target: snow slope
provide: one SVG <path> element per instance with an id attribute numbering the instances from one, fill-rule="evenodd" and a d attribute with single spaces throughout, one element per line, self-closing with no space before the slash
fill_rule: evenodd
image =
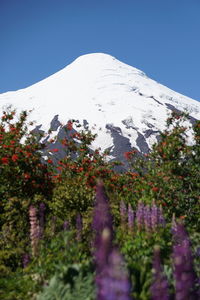
<path id="1" fill-rule="evenodd" d="M 94 53 L 81 56 L 65 68 L 51 76 L 29 87 L 17 91 L 0 94 L 0 105 L 1 109 L 10 104 L 19 109 L 34 109 L 31 115 L 31 119 L 36 120 L 37 124 L 41 124 L 41 129 L 46 131 L 50 128 L 57 132 L 61 129 L 61 124 L 65 124 L 70 119 L 78 119 L 81 123 L 88 122 L 89 126 L 98 136 L 92 147 L 99 147 L 103 150 L 110 148 L 112 157 L 119 157 L 123 151 L 128 151 L 133 147 L 144 153 L 148 152 L 152 145 L 156 140 L 158 135 L 158 131 L 163 129 L 165 125 L 165 121 L 170 111 L 176 109 L 181 111 L 186 110 L 193 118 L 200 119 L 200 103 L 192 99 L 177 93 L 149 78 L 141 71 L 133 67 L 123 63 L 109 55 L 101 53 Z"/>

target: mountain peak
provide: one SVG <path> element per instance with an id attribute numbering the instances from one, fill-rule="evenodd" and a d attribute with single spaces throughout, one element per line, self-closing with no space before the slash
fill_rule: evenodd
<path id="1" fill-rule="evenodd" d="M 90 54 L 85 54 L 80 56 L 69 65 L 74 67 L 76 65 L 80 67 L 84 67 L 86 66 L 94 70 L 96 68 L 97 70 L 101 70 L 103 69 L 116 71 L 120 69 L 125 69 L 129 70 L 131 67 L 131 71 L 135 71 L 138 75 L 146 76 L 145 73 L 138 69 L 128 65 L 122 62 L 113 56 L 109 54 L 103 53 L 88 53 Z M 65 67 L 68 68 L 69 66 Z"/>
<path id="2" fill-rule="evenodd" d="M 116 58 L 109 54 L 98 52 L 96 53 L 92 53 L 84 54 L 75 59 L 75 61 L 88 60 L 116 60 Z"/>
<path id="3" fill-rule="evenodd" d="M 187 111 L 193 119 L 200 119 L 200 103 L 192 99 L 175 92 L 164 86 L 149 78 L 141 71 L 120 61 L 109 54 L 99 53 L 93 53 L 80 56 L 68 66 L 51 76 L 27 88 L 14 92 L 5 93 L 0 95 L 0 101 L 1 107 L 10 104 L 19 109 L 34 109 L 31 118 L 36 121 L 46 133 L 51 126 L 53 131 L 57 132 L 61 123 L 65 124 L 70 119 L 74 119 L 78 120 L 83 124 L 87 123 L 93 133 L 97 133 L 98 137 L 93 144 L 93 147 L 101 147 L 102 150 L 111 149 L 111 157 L 119 158 L 126 151 L 130 151 L 132 147 L 143 153 L 145 153 L 149 151 L 153 143 L 157 141 L 159 131 L 164 129 L 165 125 L 165 121 L 171 111 Z"/>

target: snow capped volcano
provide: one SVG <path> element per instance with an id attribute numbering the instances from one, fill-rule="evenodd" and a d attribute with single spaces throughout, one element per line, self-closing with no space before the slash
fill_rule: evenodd
<path id="1" fill-rule="evenodd" d="M 69 119 L 79 120 L 81 124 L 87 124 L 98 136 L 94 143 L 93 147 L 104 150 L 110 148 L 112 157 L 119 158 L 123 152 L 128 151 L 133 147 L 144 153 L 148 152 L 152 145 L 156 140 L 158 135 L 158 131 L 164 129 L 165 121 L 171 110 L 187 111 L 193 119 L 200 119 L 200 103 L 192 99 L 177 93 L 149 78 L 141 71 L 120 61 L 109 55 L 101 53 L 94 53 L 81 56 L 65 68 L 51 76 L 29 87 L 17 91 L 4 93 L 0 95 L 0 105 L 1 109 L 11 103 L 15 109 L 34 109 L 30 118 L 36 121 L 40 128 L 46 131 L 50 128 L 57 133 L 62 124 L 66 124 Z"/>

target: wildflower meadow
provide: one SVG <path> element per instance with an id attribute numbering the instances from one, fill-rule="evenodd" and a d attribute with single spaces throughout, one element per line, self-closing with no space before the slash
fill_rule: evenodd
<path id="1" fill-rule="evenodd" d="M 65 133 L 62 138 L 58 136 L 48 140 L 45 135 L 32 129 L 31 113 L 24 111 L 20 112 L 8 107 L 3 113 L 0 120 L 0 300 L 24 300 L 28 299 L 43 300 L 129 300 L 133 299 L 144 300 L 193 300 L 200 299 L 200 124 L 200 120 L 192 121 L 193 143 L 187 143 L 187 136 L 190 117 L 185 114 L 173 113 L 166 121 L 166 129 L 160 133 L 160 138 L 149 154 L 141 154 L 135 150 L 124 153 L 128 167 L 123 172 L 115 171 L 122 163 L 118 161 L 109 161 L 107 157 L 109 153 L 100 149 L 92 150 L 90 146 L 95 137 L 90 130 L 83 129 L 72 119 L 62 128 Z M 65 152 L 65 156 L 59 157 L 59 151 Z"/>

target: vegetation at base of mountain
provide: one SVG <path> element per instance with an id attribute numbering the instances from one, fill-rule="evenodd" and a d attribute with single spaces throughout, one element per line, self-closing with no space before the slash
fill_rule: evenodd
<path id="1" fill-rule="evenodd" d="M 101 154 L 99 150 L 91 151 L 89 147 L 95 137 L 90 131 L 73 130 L 78 126 L 72 119 L 63 127 L 66 131 L 66 137 L 59 141 L 66 150 L 66 157 L 54 164 L 52 153 L 60 151 L 54 146 L 58 140 L 58 136 L 51 141 L 48 155 L 44 158 L 43 152 L 46 146 L 37 132 L 29 130 L 28 112 L 24 111 L 18 115 L 12 108 L 8 108 L 2 115 L 0 123 L 0 199 L 0 298 L 7 300 L 16 299 L 88 299 L 173 299 L 199 299 L 200 271 L 200 172 L 200 120 L 193 125 L 194 145 L 187 145 L 187 115 L 174 113 L 168 118 L 165 132 L 161 132 L 160 139 L 149 154 L 138 158 L 136 151 L 125 153 L 130 167 L 125 173 L 116 173 L 113 166 L 120 163 L 106 161 L 106 153 Z"/>

